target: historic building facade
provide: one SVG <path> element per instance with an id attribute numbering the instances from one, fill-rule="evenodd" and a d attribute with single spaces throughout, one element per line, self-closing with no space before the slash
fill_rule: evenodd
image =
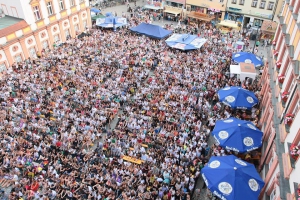
<path id="1" fill-rule="evenodd" d="M 300 83 L 299 74 L 300 52 L 300 1 L 296 0 L 287 0 L 284 4 L 279 19 L 280 23 L 276 31 L 273 43 L 272 50 L 269 55 L 268 62 L 264 69 L 261 80 L 262 88 L 261 92 L 262 96 L 261 107 L 262 110 L 260 122 L 260 126 L 264 134 L 264 141 L 262 149 L 262 155 L 259 170 L 266 183 L 261 194 L 260 199 L 269 200 L 281 199 L 292 200 L 300 198 L 300 160 L 299 156 L 300 152 L 297 148 L 300 148 Z"/>
<path id="2" fill-rule="evenodd" d="M 52 47 L 54 43 L 64 42 L 68 36 L 73 37 L 77 34 L 85 30 L 86 28 L 91 26 L 91 21 L 89 5 L 89 0 L 9 0 L 0 0 L 0 7 L 2 14 L 0 22 L 4 26 L 0 26 L 0 73 L 6 70 L 12 64 L 28 58 L 29 57 L 35 57 L 38 52 L 45 48 Z"/>

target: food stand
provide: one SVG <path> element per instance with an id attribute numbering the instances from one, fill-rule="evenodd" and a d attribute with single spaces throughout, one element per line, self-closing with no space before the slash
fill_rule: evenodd
<path id="1" fill-rule="evenodd" d="M 175 21 L 179 21 L 177 20 L 181 17 L 182 13 L 182 8 L 175 7 L 171 6 L 165 6 L 164 9 L 164 17 L 166 20 Z"/>
<path id="2" fill-rule="evenodd" d="M 242 82 L 247 78 L 251 78 L 253 80 L 255 79 L 257 75 L 256 70 L 254 64 L 250 63 L 239 63 L 239 65 L 230 65 L 230 75 L 231 77 L 235 75 L 237 75 L 237 78 L 241 80 Z"/>
<path id="3" fill-rule="evenodd" d="M 238 31 L 240 30 L 240 28 L 236 22 L 227 20 L 224 20 L 217 24 L 217 27 L 220 29 L 221 33 L 225 34 L 229 32 L 234 29 Z"/>

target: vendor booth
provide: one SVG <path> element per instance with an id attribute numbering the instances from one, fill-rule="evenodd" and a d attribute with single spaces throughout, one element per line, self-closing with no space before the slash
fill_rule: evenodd
<path id="1" fill-rule="evenodd" d="M 256 70 L 254 64 L 250 63 L 239 63 L 239 65 L 230 65 L 230 76 L 233 77 L 235 75 L 237 75 L 237 78 L 241 80 L 243 82 L 247 78 L 251 78 L 253 80 L 255 79 L 257 75 Z"/>
<path id="2" fill-rule="evenodd" d="M 274 36 L 278 25 L 277 22 L 270 21 L 268 20 L 264 20 L 262 24 L 261 29 L 260 29 L 262 33 L 261 38 L 262 39 L 268 39 L 272 40 Z"/>
<path id="3" fill-rule="evenodd" d="M 220 29 L 221 33 L 227 33 L 231 31 L 233 29 L 234 29 L 238 31 L 240 30 L 240 28 L 238 24 L 239 23 L 235 23 L 237 22 L 226 20 L 225 20 L 221 21 L 221 22 L 217 24 L 217 27 Z"/>
<path id="4" fill-rule="evenodd" d="M 175 7 L 171 6 L 165 6 L 163 13 L 164 11 L 164 17 L 166 20 L 173 21 L 178 21 L 179 17 L 180 18 L 182 14 L 182 8 Z"/>
<path id="5" fill-rule="evenodd" d="M 192 11 L 188 14 L 188 17 L 194 19 L 204 21 L 209 22 L 215 18 L 214 16 L 208 14 Z"/>
<path id="6" fill-rule="evenodd" d="M 156 10 L 162 10 L 163 8 L 164 3 L 163 2 L 151 1 L 147 1 L 147 4 L 143 6 L 143 9 Z"/>

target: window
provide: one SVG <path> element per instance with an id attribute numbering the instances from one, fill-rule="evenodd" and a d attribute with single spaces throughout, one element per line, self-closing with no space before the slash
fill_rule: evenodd
<path id="1" fill-rule="evenodd" d="M 59 34 L 58 34 L 54 36 L 54 42 L 58 42 L 60 39 L 60 38 Z"/>
<path id="2" fill-rule="evenodd" d="M 239 2 L 240 5 L 244 5 L 245 0 L 240 0 L 240 4 Z"/>
<path id="3" fill-rule="evenodd" d="M 74 26 L 74 28 L 76 32 L 79 31 L 79 27 L 78 24 Z"/>
<path id="4" fill-rule="evenodd" d="M 65 9 L 64 6 L 64 0 L 59 0 L 59 4 L 60 10 L 64 10 Z"/>
<path id="5" fill-rule="evenodd" d="M 257 7 L 258 0 L 253 0 L 251 6 L 253 7 Z"/>
<path id="6" fill-rule="evenodd" d="M 273 163 L 274 159 L 273 157 L 272 157 L 269 162 L 268 165 L 269 169 L 270 169 Z"/>
<path id="7" fill-rule="evenodd" d="M 45 40 L 42 44 L 42 45 L 44 49 L 48 49 L 49 45 L 47 40 Z"/>
<path id="8" fill-rule="evenodd" d="M 36 21 L 40 20 L 42 18 L 41 15 L 40 10 L 38 6 L 34 6 L 33 9 L 34 14 Z"/>
<path id="9" fill-rule="evenodd" d="M 83 31 L 87 28 L 87 21 L 85 19 L 83 22 L 83 26 L 84 30 Z"/>
<path id="10" fill-rule="evenodd" d="M 294 110 L 293 108 L 292 114 L 294 114 L 296 116 L 300 107 L 300 101 L 298 100 L 295 105 Z"/>
<path id="11" fill-rule="evenodd" d="M 266 1 L 261 1 L 259 8 L 264 9 L 265 7 Z"/>
<path id="12" fill-rule="evenodd" d="M 36 51 L 34 47 L 29 49 L 29 53 L 31 58 L 36 58 Z"/>
<path id="13" fill-rule="evenodd" d="M 219 0 L 220 3 L 223 3 L 224 0 Z"/>
<path id="14" fill-rule="evenodd" d="M 232 0 L 232 3 L 235 4 L 237 3 L 237 0 Z"/>
<path id="15" fill-rule="evenodd" d="M 70 35 L 69 29 L 66 29 L 65 32 L 65 36 L 67 37 L 71 36 Z"/>
<path id="16" fill-rule="evenodd" d="M 269 10 L 273 10 L 274 6 L 274 2 L 269 2 L 267 9 Z"/>
<path id="17" fill-rule="evenodd" d="M 18 62 L 16 63 L 21 62 L 22 62 L 22 58 L 21 54 L 19 54 L 14 57 L 15 62 Z"/>
<path id="18" fill-rule="evenodd" d="M 74 6 L 75 4 L 75 0 L 70 0 L 70 6 Z"/>
<path id="19" fill-rule="evenodd" d="M 270 200 L 275 200 L 276 198 L 276 190 L 274 188 L 270 195 Z"/>
<path id="20" fill-rule="evenodd" d="M 79 0 L 80 3 L 84 2 L 84 0 Z"/>
<path id="21" fill-rule="evenodd" d="M 47 2 L 47 7 L 48 13 L 49 15 L 53 15 L 54 14 L 51 0 L 50 2 Z"/>
<path id="22" fill-rule="evenodd" d="M 1 73 L 7 70 L 6 65 L 5 63 L 1 63 L 0 66 L 0 73 Z"/>

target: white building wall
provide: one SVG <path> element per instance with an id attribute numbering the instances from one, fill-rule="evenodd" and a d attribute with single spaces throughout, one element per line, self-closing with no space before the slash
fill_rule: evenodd
<path id="1" fill-rule="evenodd" d="M 11 7 L 15 7 L 17 11 L 18 16 L 19 18 L 23 18 L 25 17 L 24 10 L 22 8 L 22 3 L 21 5 L 22 0 L 0 0 L 0 5 L 2 4 L 6 6 L 7 10 L 4 10 L 5 14 L 10 15 L 8 16 L 13 16 L 15 15 L 12 10 Z M 25 0 L 23 1 L 27 2 L 27 0 Z"/>
<path id="2" fill-rule="evenodd" d="M 0 50 L 0 56 L 1 54 L 0 58 L 1 56 L 0 61 L 1 62 L 8 60 L 7 59 L 4 51 L 2 50 Z"/>
<path id="3" fill-rule="evenodd" d="M 2 45 L 6 43 L 7 41 L 6 37 L 2 37 L 1 39 L 0 37 L 0 45 Z"/>
<path id="4" fill-rule="evenodd" d="M 299 125 L 300 119 L 300 114 L 298 113 L 295 117 L 293 121 L 292 126 L 290 128 L 290 133 L 288 133 L 286 138 L 285 142 L 292 143 L 297 134 L 297 132 L 298 132 L 300 128 L 300 123 Z M 299 179 L 298 180 L 300 181 L 300 176 L 298 176 Z M 288 152 L 290 151 L 285 151 Z M 298 169 L 300 169 L 299 167 Z"/>
<path id="5" fill-rule="evenodd" d="M 35 23 L 36 20 L 35 19 L 31 5 L 29 4 L 30 0 L 19 0 L 20 4 L 22 7 L 22 8 L 24 15 L 22 18 L 29 24 L 31 25 Z M 33 30 L 36 30 L 36 27 L 34 26 L 30 27 L 35 29 Z"/>
<path id="6" fill-rule="evenodd" d="M 256 8 L 251 6 L 252 4 L 252 0 L 245 0 L 245 1 L 244 5 L 240 5 L 239 2 L 239 0 L 237 0 L 237 3 L 235 4 L 232 3 L 232 0 L 228 0 L 227 4 L 227 8 L 230 7 L 237 8 L 242 10 L 240 13 L 242 14 L 249 15 L 249 17 L 259 18 L 266 19 L 269 15 L 273 15 L 273 11 L 276 7 L 274 5 L 273 10 L 270 10 L 267 9 L 268 3 L 268 1 L 266 1 L 266 4 L 264 9 L 259 8 L 260 4 L 260 1 L 258 1 L 258 4 Z"/>

